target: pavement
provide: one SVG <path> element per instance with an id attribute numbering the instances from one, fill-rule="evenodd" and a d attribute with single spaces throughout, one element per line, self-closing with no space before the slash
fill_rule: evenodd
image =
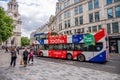
<path id="1" fill-rule="evenodd" d="M 9 67 L 10 59 L 10 53 L 5 53 L 0 51 L 0 80 L 120 80 L 120 74 L 116 74 L 103 71 L 99 71 L 97 70 L 91 69 L 80 67 L 78 67 L 70 65 L 57 63 L 38 59 L 39 58 L 34 57 L 34 65 L 30 64 L 26 67 L 23 67 L 23 65 L 20 65 L 20 55 L 18 55 L 17 62 L 17 63 L 16 67 Z"/>

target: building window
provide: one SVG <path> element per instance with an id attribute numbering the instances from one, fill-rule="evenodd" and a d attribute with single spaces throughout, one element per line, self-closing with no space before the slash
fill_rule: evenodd
<path id="1" fill-rule="evenodd" d="M 100 25 L 98 25 L 98 30 L 101 30 L 102 28 L 102 26 Z"/>
<path id="2" fill-rule="evenodd" d="M 112 0 L 106 0 L 107 5 L 108 4 L 112 4 Z"/>
<path id="3" fill-rule="evenodd" d="M 75 26 L 78 26 L 78 18 L 75 18 Z"/>
<path id="4" fill-rule="evenodd" d="M 66 11 L 64 13 L 64 18 L 69 18 L 71 14 L 70 15 L 70 10 Z"/>
<path id="5" fill-rule="evenodd" d="M 113 18 L 113 12 L 112 8 L 111 8 L 107 10 L 108 14 L 108 19 Z"/>
<path id="6" fill-rule="evenodd" d="M 91 27 L 88 27 L 88 32 L 91 32 Z"/>
<path id="7" fill-rule="evenodd" d="M 116 17 L 120 17 L 120 6 L 118 6 L 115 8 L 116 12 Z"/>
<path id="8" fill-rule="evenodd" d="M 77 33 L 81 33 L 81 29 L 77 29 Z"/>
<path id="9" fill-rule="evenodd" d="M 93 9 L 92 0 L 88 3 L 88 9 L 91 10 Z"/>
<path id="10" fill-rule="evenodd" d="M 79 0 L 74 0 L 74 4 L 75 3 L 79 2 Z"/>
<path id="11" fill-rule="evenodd" d="M 108 23 L 107 26 L 107 33 L 110 34 L 111 32 L 110 23 Z"/>
<path id="12" fill-rule="evenodd" d="M 77 32 L 76 28 L 74 31 L 75 35 Z"/>
<path id="13" fill-rule="evenodd" d="M 82 16 L 80 17 L 79 18 L 80 24 L 83 24 L 83 16 Z"/>
<path id="14" fill-rule="evenodd" d="M 17 14 L 14 14 L 14 17 L 17 17 Z"/>
<path id="15" fill-rule="evenodd" d="M 67 13 L 68 17 L 72 16 L 71 15 L 70 11 L 69 9 Z"/>
<path id="16" fill-rule="evenodd" d="M 81 32 L 84 33 L 84 29 L 83 27 Z"/>
<path id="17" fill-rule="evenodd" d="M 80 5 L 79 8 L 79 13 L 82 13 L 83 11 L 82 5 Z"/>
<path id="18" fill-rule="evenodd" d="M 94 8 L 98 8 L 99 6 L 99 1 L 98 0 L 94 0 Z"/>
<path id="19" fill-rule="evenodd" d="M 70 27 L 71 25 L 70 24 L 70 20 L 64 22 L 65 26 L 65 29 Z"/>
<path id="20" fill-rule="evenodd" d="M 70 0 L 67 0 L 64 4 L 64 8 L 70 5 Z"/>
<path id="21" fill-rule="evenodd" d="M 64 8 L 67 7 L 67 2 L 64 3 Z"/>
<path id="22" fill-rule="evenodd" d="M 68 27 L 72 26 L 70 24 L 70 20 L 68 20 Z"/>
<path id="23" fill-rule="evenodd" d="M 60 23 L 59 26 L 59 30 L 62 30 L 62 23 Z"/>
<path id="24" fill-rule="evenodd" d="M 119 31 L 118 22 L 114 22 L 113 24 L 112 22 L 112 27 L 113 33 L 118 33 Z"/>
<path id="25" fill-rule="evenodd" d="M 84 0 L 74 0 L 74 3 L 80 2 Z"/>
<path id="26" fill-rule="evenodd" d="M 99 21 L 99 12 L 96 12 L 95 15 L 95 21 Z"/>
<path id="27" fill-rule="evenodd" d="M 120 0 L 114 0 L 114 2 L 119 2 Z"/>
<path id="28" fill-rule="evenodd" d="M 62 9 L 61 4 L 59 4 L 58 7 L 58 11 L 61 11 Z"/>
<path id="29" fill-rule="evenodd" d="M 97 30 L 97 26 L 93 26 L 92 28 L 93 32 L 96 32 Z"/>
<path id="30" fill-rule="evenodd" d="M 81 5 L 79 6 L 78 6 L 74 8 L 74 13 L 76 16 L 79 12 L 80 15 L 83 11 L 82 5 Z"/>
<path id="31" fill-rule="evenodd" d="M 67 27 L 67 21 L 63 22 L 65 23 L 65 30 Z"/>
<path id="32" fill-rule="evenodd" d="M 74 14 L 77 15 L 78 13 L 78 7 L 75 7 L 74 10 Z"/>
<path id="33" fill-rule="evenodd" d="M 93 22 L 93 13 L 92 13 L 90 14 L 89 15 L 89 22 Z"/>
<path id="34" fill-rule="evenodd" d="M 60 14 L 58 18 L 60 23 L 61 20 L 62 22 L 62 16 Z"/>

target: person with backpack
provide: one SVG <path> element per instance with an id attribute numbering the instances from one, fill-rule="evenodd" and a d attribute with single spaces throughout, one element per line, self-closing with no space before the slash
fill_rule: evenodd
<path id="1" fill-rule="evenodd" d="M 11 59 L 10 66 L 14 65 L 13 66 L 14 68 L 16 65 L 17 53 L 15 50 L 15 48 L 12 48 L 11 51 Z"/>
<path id="2" fill-rule="evenodd" d="M 30 49 L 28 62 L 29 63 L 31 59 L 32 61 L 32 65 L 33 63 L 33 56 L 34 52 L 33 54 L 33 49 Z"/>
<path id="3" fill-rule="evenodd" d="M 27 48 L 25 48 L 25 50 L 23 52 L 23 57 L 24 67 L 26 67 L 27 66 L 28 54 Z"/>

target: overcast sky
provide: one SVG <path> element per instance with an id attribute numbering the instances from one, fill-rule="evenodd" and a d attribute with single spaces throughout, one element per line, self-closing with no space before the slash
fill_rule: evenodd
<path id="1" fill-rule="evenodd" d="M 22 24 L 22 36 L 25 36 L 30 37 L 30 33 L 34 31 L 36 29 L 42 25 L 43 25 L 47 22 L 48 22 L 50 15 L 55 15 L 56 2 L 59 0 L 15 0 L 18 2 L 19 6 L 19 12 L 21 16 Z M 0 0 L 0 6 L 1 6 L 7 10 L 7 3 L 10 1 L 8 0 Z"/>

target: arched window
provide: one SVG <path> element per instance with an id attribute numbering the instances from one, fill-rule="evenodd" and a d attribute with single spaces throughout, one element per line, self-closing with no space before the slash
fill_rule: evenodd
<path id="1" fill-rule="evenodd" d="M 17 14 L 14 14 L 14 17 L 17 17 Z"/>

